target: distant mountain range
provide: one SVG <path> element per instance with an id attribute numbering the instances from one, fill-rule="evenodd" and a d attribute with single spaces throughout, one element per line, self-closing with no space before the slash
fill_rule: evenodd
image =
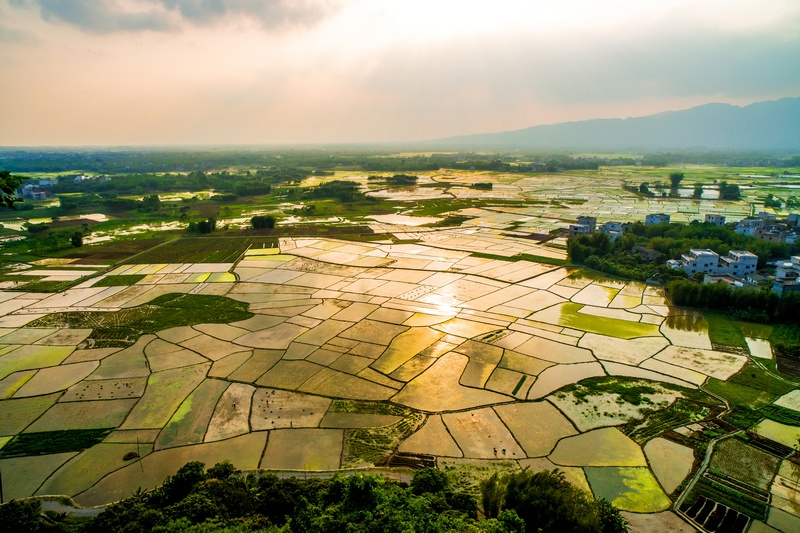
<path id="1" fill-rule="evenodd" d="M 779 100 L 754 103 L 743 107 L 720 103 L 707 104 L 680 111 L 665 112 L 647 116 L 622 119 L 600 119 L 535 126 L 515 131 L 457 136 L 429 141 L 425 144 L 489 149 L 496 147 L 535 149 L 606 150 L 620 151 L 640 149 L 651 150 L 687 150 L 692 149 L 729 150 L 765 150 L 800 151 L 800 98 L 784 98 Z"/>

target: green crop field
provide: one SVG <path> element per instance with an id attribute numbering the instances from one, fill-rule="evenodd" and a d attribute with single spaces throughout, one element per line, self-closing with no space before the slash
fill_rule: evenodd
<path id="1" fill-rule="evenodd" d="M 248 247 L 260 247 L 264 245 L 271 247 L 277 245 L 277 239 L 269 237 L 209 237 L 192 237 L 173 240 L 162 246 L 155 247 L 136 257 L 136 263 L 221 263 L 232 262 L 239 258 Z"/>

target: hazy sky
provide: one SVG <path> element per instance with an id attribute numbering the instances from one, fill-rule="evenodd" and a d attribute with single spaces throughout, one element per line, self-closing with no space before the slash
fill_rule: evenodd
<path id="1" fill-rule="evenodd" d="M 800 0 L 193 0 L 0 0 L 0 145 L 102 145 L 218 143 L 233 144 L 400 141 L 517 129 L 538 124 L 591 118 L 636 116 L 711 102 L 746 103 L 800 95 Z"/>

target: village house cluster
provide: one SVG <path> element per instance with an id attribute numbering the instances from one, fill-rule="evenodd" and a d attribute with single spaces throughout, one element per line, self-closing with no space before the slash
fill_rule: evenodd
<path id="1" fill-rule="evenodd" d="M 699 272 L 705 273 L 703 283 L 724 282 L 738 286 L 755 285 L 759 279 L 755 277 L 758 260 L 758 256 L 750 252 L 742 250 L 731 250 L 728 255 L 723 257 L 709 249 L 691 249 L 688 254 L 683 254 L 680 260 L 667 260 L 667 266 L 674 269 L 683 269 L 690 277 Z"/>
<path id="2" fill-rule="evenodd" d="M 758 213 L 757 218 L 749 218 L 741 220 L 737 225 L 735 231 L 741 234 L 754 237 L 769 242 L 784 242 L 790 245 L 794 244 L 800 233 L 800 227 L 798 227 L 798 219 L 800 219 L 800 215 L 796 214 L 789 214 L 786 219 L 778 220 L 775 214 L 763 211 Z"/>
<path id="3" fill-rule="evenodd" d="M 788 292 L 800 290 L 800 283 L 797 282 L 800 277 L 800 256 L 792 256 L 789 261 L 780 261 L 776 262 L 776 272 L 775 279 L 772 283 L 772 291 L 782 296 Z"/>
<path id="4" fill-rule="evenodd" d="M 670 268 L 683 270 L 690 278 L 698 273 L 704 273 L 703 283 L 714 283 L 721 282 L 740 287 L 756 286 L 767 279 L 757 273 L 758 256 L 746 250 L 731 250 L 727 256 L 722 256 L 709 249 L 692 249 L 680 259 L 667 260 L 666 265 Z M 772 213 L 760 212 L 756 218 L 743 219 L 735 227 L 735 232 L 770 242 L 784 242 L 791 245 L 800 234 L 798 223 L 800 215 L 790 213 L 786 219 L 780 220 Z M 579 216 L 576 224 L 569 224 L 569 238 L 592 234 L 596 232 L 607 234 L 614 243 L 630 228 L 630 224 L 611 221 L 598 225 L 596 217 L 588 216 Z M 789 260 L 775 262 L 776 274 L 772 284 L 772 290 L 781 296 L 789 291 L 800 290 L 800 256 L 792 256 Z M 670 223 L 670 215 L 661 213 L 647 215 L 644 222 L 647 225 Z M 706 214 L 703 222 L 723 227 L 726 223 L 726 216 L 715 214 Z M 641 247 L 635 247 L 633 251 L 646 255 L 651 252 L 649 259 L 653 259 L 657 252 Z"/>
<path id="5" fill-rule="evenodd" d="M 15 195 L 26 200 L 44 200 L 55 197 L 50 187 L 57 185 L 60 180 L 70 180 L 76 183 L 87 180 L 96 179 L 100 181 L 107 181 L 111 179 L 105 176 L 99 177 L 93 177 L 80 174 L 76 175 L 48 178 L 28 179 L 15 191 Z"/>

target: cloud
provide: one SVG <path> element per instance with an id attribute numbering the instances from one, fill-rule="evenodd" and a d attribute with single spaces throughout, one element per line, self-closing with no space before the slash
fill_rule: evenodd
<path id="1" fill-rule="evenodd" d="M 237 18 L 250 20 L 268 29 L 314 25 L 338 7 L 332 0 L 147 0 L 135 2 L 128 0 L 8 0 L 12 6 L 20 8 L 38 8 L 44 21 L 66 23 L 89 33 L 103 34 L 117 32 L 155 31 L 160 32 L 175 30 L 185 23 L 202 26 L 214 24 L 226 19 Z"/>
<path id="2" fill-rule="evenodd" d="M 8 26 L 0 23 L 0 43 L 19 44 L 26 44 L 35 43 L 39 41 L 38 37 L 34 34 L 24 29 Z"/>
<path id="3" fill-rule="evenodd" d="M 401 100 L 460 104 L 486 109 L 489 105 L 509 111 L 527 101 L 563 105 L 587 105 L 661 98 L 679 98 L 700 96 L 757 97 L 772 93 L 800 92 L 800 70 L 794 67 L 800 54 L 800 34 L 769 32 L 716 32 L 712 30 L 646 28 L 641 30 L 631 29 L 622 35 L 611 32 L 584 33 L 579 40 L 574 35 L 540 36 L 518 35 L 471 40 L 461 38 L 431 46 L 408 46 L 382 50 L 363 64 L 372 65 L 359 81 L 367 90 L 394 95 Z"/>
<path id="4" fill-rule="evenodd" d="M 107 33 L 121 31 L 140 31 L 144 30 L 165 31 L 174 28 L 174 21 L 165 10 L 152 5 L 140 10 L 127 10 L 121 3 L 114 0 L 36 0 L 33 4 L 38 4 L 43 20 L 50 22 L 63 22 L 77 27 L 90 33 Z"/>
<path id="5" fill-rule="evenodd" d="M 253 19 L 268 27 L 303 25 L 311 25 L 318 22 L 333 10 L 334 6 L 330 1 L 298 0 L 261 0 L 257 1 L 245 0 L 160 0 L 167 9 L 177 11 L 183 19 L 199 24 L 206 24 L 226 16 L 242 16 Z"/>

